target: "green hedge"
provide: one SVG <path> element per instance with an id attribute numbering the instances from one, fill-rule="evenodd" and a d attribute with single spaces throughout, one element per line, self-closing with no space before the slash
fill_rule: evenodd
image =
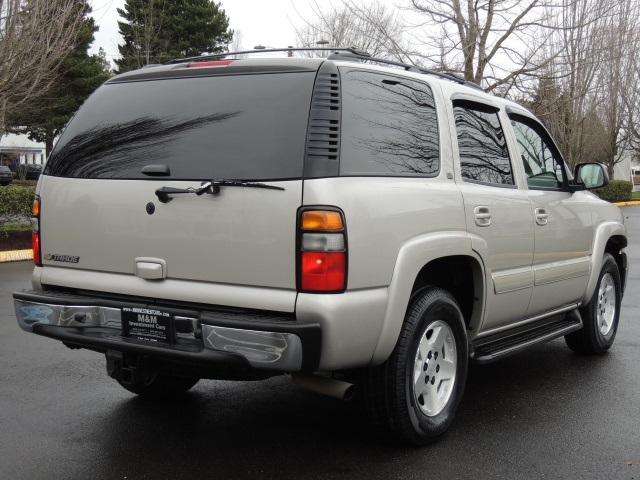
<path id="1" fill-rule="evenodd" d="M 20 186 L 11 186 L 0 186 L 0 230 L 6 224 L 24 221 L 28 221 L 30 217 L 35 193 L 33 188 Z"/>
<path id="2" fill-rule="evenodd" d="M 617 180 L 611 180 L 607 186 L 599 189 L 593 190 L 594 193 L 604 200 L 612 202 L 627 201 L 631 199 L 633 188 L 633 184 L 631 181 Z"/>

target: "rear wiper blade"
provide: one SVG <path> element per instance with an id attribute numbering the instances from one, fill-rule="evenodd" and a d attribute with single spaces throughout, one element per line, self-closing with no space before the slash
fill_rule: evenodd
<path id="1" fill-rule="evenodd" d="M 282 187 L 264 184 L 264 183 L 249 182 L 240 180 L 230 179 L 215 179 L 210 182 L 208 182 L 202 185 L 200 189 L 218 186 L 232 186 L 239 187 L 262 188 L 267 189 L 280 190 L 284 191 L 285 189 Z M 196 193 L 200 195 L 203 193 Z"/>
<path id="2" fill-rule="evenodd" d="M 172 200 L 171 194 L 180 194 L 193 193 L 200 196 L 206 193 L 214 195 L 220 193 L 220 186 L 248 187 L 253 188 L 260 188 L 278 190 L 286 190 L 282 187 L 274 186 L 261 183 L 247 182 L 239 180 L 227 179 L 215 179 L 204 183 L 198 188 L 188 188 L 186 189 L 164 186 L 156 190 L 155 192 L 160 202 L 167 203 Z"/>

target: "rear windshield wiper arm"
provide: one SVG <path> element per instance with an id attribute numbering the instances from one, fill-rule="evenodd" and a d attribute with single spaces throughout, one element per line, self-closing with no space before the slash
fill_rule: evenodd
<path id="1" fill-rule="evenodd" d="M 167 203 L 172 200 L 173 197 L 170 196 L 170 194 L 176 194 L 195 193 L 199 195 L 206 193 L 203 191 L 202 193 L 198 193 L 199 189 L 191 188 L 186 189 L 164 186 L 154 191 L 161 203 Z"/>
<path id="2" fill-rule="evenodd" d="M 186 189 L 170 187 L 165 186 L 158 189 L 155 192 L 160 202 L 167 203 L 172 200 L 171 194 L 178 194 L 193 193 L 200 196 L 206 193 L 211 194 L 218 194 L 220 191 L 220 186 L 230 186 L 241 187 L 260 188 L 278 190 L 286 190 L 282 187 L 274 186 L 261 183 L 247 182 L 239 180 L 227 179 L 215 179 L 204 183 L 198 188 L 188 188 Z"/>

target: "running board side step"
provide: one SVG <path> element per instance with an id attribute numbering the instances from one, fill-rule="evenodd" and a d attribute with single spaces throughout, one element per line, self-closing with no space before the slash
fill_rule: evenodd
<path id="1" fill-rule="evenodd" d="M 551 322 L 536 325 L 528 329 L 511 334 L 503 334 L 499 338 L 491 337 L 478 339 L 470 345 L 470 358 L 473 363 L 482 364 L 491 362 L 521 351 L 534 345 L 552 340 L 582 328 L 583 324 L 579 311 L 575 309 L 570 311 Z"/>

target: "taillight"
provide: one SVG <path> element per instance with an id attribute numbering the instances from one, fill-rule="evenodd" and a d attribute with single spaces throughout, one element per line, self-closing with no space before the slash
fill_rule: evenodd
<path id="1" fill-rule="evenodd" d="M 40 233 L 40 197 L 36 195 L 34 199 L 32 210 L 33 215 L 31 219 L 32 229 L 32 239 L 33 259 L 35 266 L 42 266 L 41 256 Z"/>
<path id="2" fill-rule="evenodd" d="M 345 291 L 347 282 L 347 244 L 344 217 L 341 211 L 332 209 L 316 208 L 302 210 L 299 215 L 298 239 L 297 243 L 299 250 L 298 273 L 298 289 L 307 292 L 338 293 Z"/>

